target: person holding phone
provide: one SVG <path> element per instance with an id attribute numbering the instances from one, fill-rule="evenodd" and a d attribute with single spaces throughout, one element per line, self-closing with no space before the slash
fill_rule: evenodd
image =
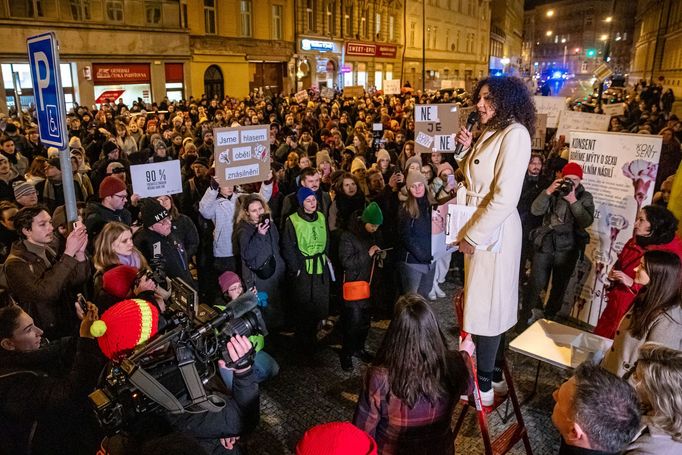
<path id="1" fill-rule="evenodd" d="M 279 232 L 271 217 L 270 208 L 261 195 L 253 193 L 242 198 L 241 205 L 237 218 L 235 230 L 242 273 L 247 290 L 254 287 L 259 291 L 266 292 L 268 297 L 268 305 L 262 310 L 268 328 L 272 329 L 283 324 L 284 318 L 280 291 L 286 267 L 279 248 Z"/>

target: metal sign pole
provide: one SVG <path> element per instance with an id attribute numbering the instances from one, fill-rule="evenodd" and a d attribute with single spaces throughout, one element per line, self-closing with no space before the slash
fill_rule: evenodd
<path id="1" fill-rule="evenodd" d="M 70 156 L 68 149 L 68 137 L 66 123 L 66 110 L 63 90 L 61 82 L 60 62 L 57 39 L 54 31 L 27 38 L 28 55 L 34 92 L 40 139 L 44 144 L 53 146 L 59 149 L 60 163 L 67 221 L 69 225 L 77 219 L 77 215 L 74 182 Z"/>

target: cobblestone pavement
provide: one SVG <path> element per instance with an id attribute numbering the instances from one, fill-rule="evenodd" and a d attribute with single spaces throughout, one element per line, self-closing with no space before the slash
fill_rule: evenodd
<path id="1" fill-rule="evenodd" d="M 274 334 L 269 336 L 266 348 L 279 362 L 281 369 L 279 375 L 262 386 L 261 403 L 261 422 L 255 433 L 249 436 L 246 442 L 249 455 L 271 455 L 290 454 L 305 430 L 319 423 L 351 420 L 361 385 L 361 378 L 366 366 L 355 359 L 356 364 L 353 373 L 345 373 L 340 367 L 338 355 L 339 337 L 335 330 L 327 339 L 329 345 L 311 357 L 297 351 L 291 337 Z M 552 391 L 567 377 L 566 373 L 544 364 L 540 371 L 537 394 L 523 406 L 522 411 L 530 437 L 533 453 L 537 455 L 558 453 L 559 435 L 553 427 L 550 419 L 553 406 Z M 510 362 L 519 399 L 523 400 L 532 389 L 537 363 L 531 359 L 508 351 L 507 357 Z M 461 454 L 483 454 L 483 446 L 474 413 L 470 413 L 456 441 L 456 453 Z M 457 332 L 456 319 L 452 309 L 451 296 L 457 289 L 452 283 L 441 285 L 448 296 L 433 303 L 443 330 L 454 340 Z M 389 321 L 377 321 L 372 324 L 368 345 L 371 351 L 376 351 Z M 500 433 L 507 427 L 494 412 L 489 418 L 492 436 Z M 524 454 L 523 445 L 520 441 L 510 453 Z M 459 405 L 454 415 L 459 415 Z M 513 333 L 507 339 L 513 339 Z"/>

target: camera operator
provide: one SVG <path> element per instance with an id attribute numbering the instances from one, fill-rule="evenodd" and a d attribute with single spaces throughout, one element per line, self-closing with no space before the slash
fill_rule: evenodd
<path id="1" fill-rule="evenodd" d="M 150 425 L 160 427 L 149 430 L 162 431 L 161 427 L 170 426 L 173 431 L 183 433 L 196 439 L 209 454 L 225 453 L 232 454 L 241 454 L 236 443 L 240 436 L 253 430 L 258 423 L 260 416 L 260 397 L 258 384 L 252 368 L 254 350 L 248 338 L 237 334 L 229 339 L 226 345 L 226 351 L 230 361 L 226 366 L 234 371 L 231 397 L 220 396 L 226 403 L 218 412 L 187 412 L 176 414 L 161 409 L 137 415 L 136 419 L 128 424 L 125 429 L 131 442 L 143 443 Z M 160 320 L 158 308 L 147 301 L 140 299 L 130 299 L 119 302 L 104 313 L 101 318 L 92 328 L 92 333 L 97 336 L 100 348 L 106 357 L 112 360 L 114 365 L 126 357 L 135 347 L 153 339 L 158 332 Z M 189 401 L 185 391 L 175 397 L 184 402 Z M 149 424 L 160 418 L 163 422 Z M 177 385 L 175 380 L 172 389 Z"/>
<path id="2" fill-rule="evenodd" d="M 531 210 L 532 215 L 543 216 L 543 224 L 530 233 L 534 248 L 530 277 L 523 304 L 520 325 L 530 321 L 531 313 L 535 313 L 533 319 L 539 319 L 533 309 L 542 310 L 540 294 L 546 287 L 551 273 L 552 279 L 551 290 L 543 316 L 549 319 L 553 319 L 561 308 L 565 291 L 577 261 L 589 239 L 585 229 L 591 225 L 594 219 L 594 204 L 592 196 L 581 184 L 583 170 L 577 163 L 569 162 L 562 168 L 562 177 L 552 182 L 546 190 L 541 192 L 532 203 Z"/>
<path id="3" fill-rule="evenodd" d="M 94 453 L 97 447 L 96 437 L 99 433 L 87 397 L 88 393 L 95 387 L 99 373 L 104 365 L 104 359 L 90 333 L 90 328 L 98 313 L 96 305 L 89 304 L 87 313 L 80 324 L 80 338 L 69 337 L 41 346 L 43 331 L 35 325 L 33 319 L 16 304 L 0 308 L 0 441 L 0 454 L 77 454 Z"/>

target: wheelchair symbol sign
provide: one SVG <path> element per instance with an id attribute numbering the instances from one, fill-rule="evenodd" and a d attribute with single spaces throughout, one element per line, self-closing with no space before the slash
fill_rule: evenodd
<path id="1" fill-rule="evenodd" d="M 67 147 L 68 139 L 66 132 L 65 118 L 66 112 L 63 92 L 60 77 L 59 55 L 55 33 L 51 32 L 31 37 L 27 41 L 29 64 L 31 72 L 32 83 L 36 100 L 36 111 L 41 142 L 62 149 Z"/>

